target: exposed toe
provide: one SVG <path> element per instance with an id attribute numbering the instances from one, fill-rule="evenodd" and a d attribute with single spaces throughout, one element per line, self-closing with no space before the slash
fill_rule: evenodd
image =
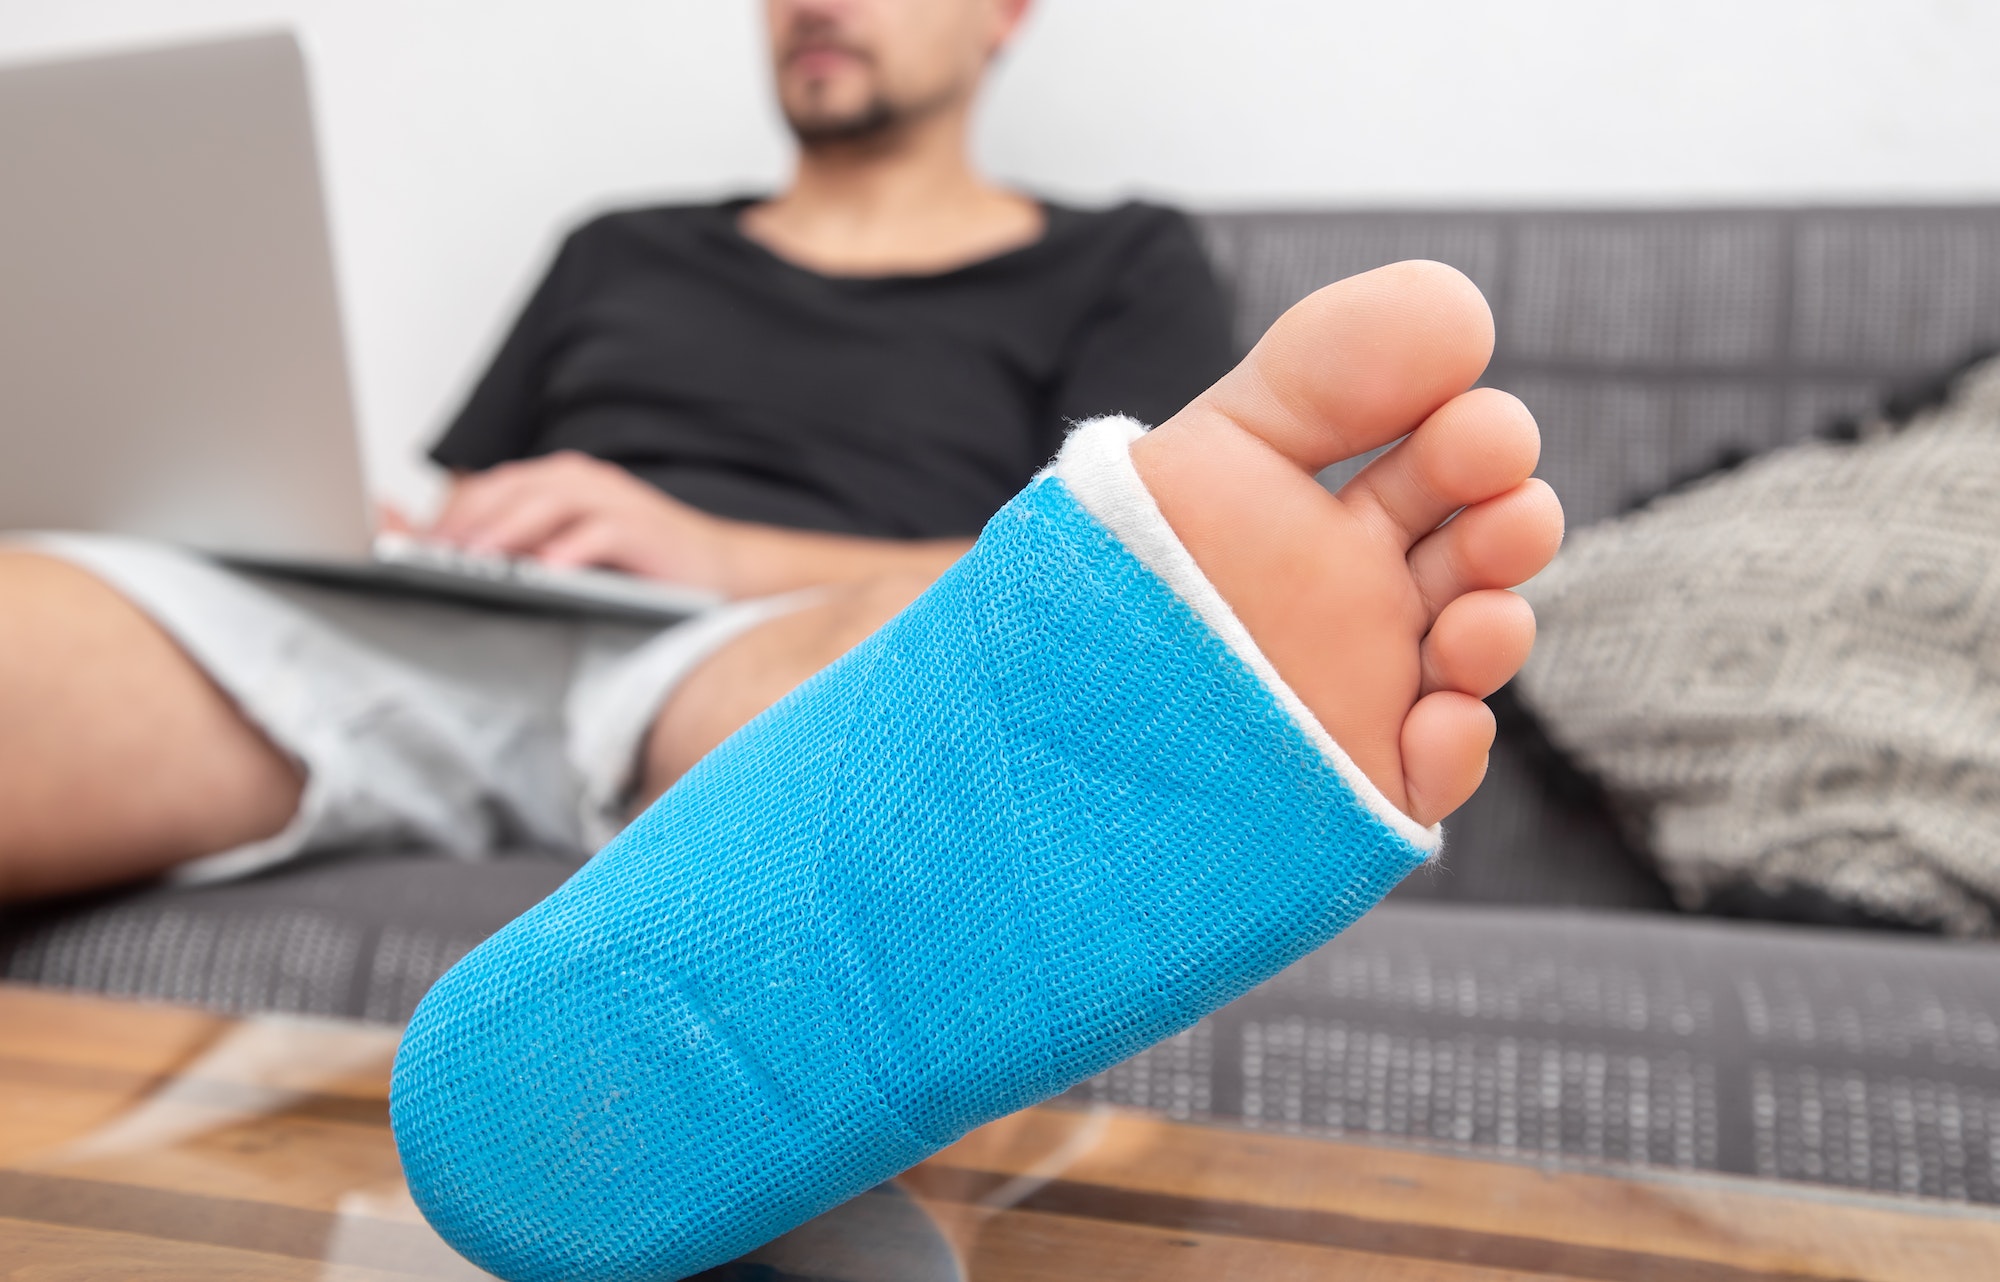
<path id="1" fill-rule="evenodd" d="M 1559 500 L 1545 482 L 1532 478 L 1504 494 L 1465 508 L 1451 521 L 1421 540 L 1410 552 L 1408 562 L 1417 590 L 1434 620 L 1447 604 L 1468 592 L 1519 586 L 1546 566 L 1560 546 L 1564 524 Z"/>
<path id="2" fill-rule="evenodd" d="M 1496 691 L 1516 674 L 1531 650 L 1536 629 L 1533 610 L 1522 597 L 1505 590 L 1486 590 L 1461 595 L 1443 608 L 1422 645 L 1423 693 L 1449 689 L 1481 698 Z"/>
<path id="3" fill-rule="evenodd" d="M 1393 448 L 1372 462 L 1342 488 L 1338 497 L 1350 507 L 1385 524 L 1404 548 L 1412 546 L 1458 509 L 1506 493 L 1530 477 L 1539 459 L 1540 435 L 1532 415 L 1516 397 L 1496 389 L 1480 388 L 1452 398 Z"/>
<path id="4" fill-rule="evenodd" d="M 1482 701 L 1460 692 L 1442 691 L 1427 695 L 1414 705 L 1401 730 L 1401 743 L 1408 814 L 1420 824 L 1435 823 L 1469 800 L 1483 778 L 1495 730 L 1493 715 Z"/>

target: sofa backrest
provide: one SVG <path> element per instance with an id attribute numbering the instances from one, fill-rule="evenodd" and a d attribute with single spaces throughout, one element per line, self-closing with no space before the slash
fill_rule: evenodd
<path id="1" fill-rule="evenodd" d="M 1198 220 L 1233 302 L 1238 343 L 1245 348 L 1290 304 L 1324 283 L 1403 258 L 1432 258 L 1457 266 L 1483 288 L 1495 311 L 1499 343 L 1486 381 L 1521 395 L 1542 424 L 1546 443 L 1542 473 L 1563 498 L 1573 526 L 1601 518 L 1732 451 L 1753 453 L 1810 435 L 1833 418 L 1871 410 L 1888 386 L 1934 372 L 1978 348 L 2000 344 L 2000 205 L 1918 208 L 1506 212 L 1360 211 L 1207 214 Z"/>

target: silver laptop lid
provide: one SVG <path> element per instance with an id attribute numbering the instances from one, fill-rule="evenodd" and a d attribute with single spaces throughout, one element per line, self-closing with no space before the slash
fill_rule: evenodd
<path id="1" fill-rule="evenodd" d="M 365 556 L 369 529 L 303 63 L 292 36 L 280 34 L 84 60 L 0 69 L 0 529 L 61 528 L 113 531 L 173 540 L 217 551 L 315 559 Z"/>

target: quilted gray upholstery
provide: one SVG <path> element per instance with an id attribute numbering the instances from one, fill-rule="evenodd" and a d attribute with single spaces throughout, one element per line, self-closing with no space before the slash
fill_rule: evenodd
<path id="1" fill-rule="evenodd" d="M 204 1007 L 231 1013 L 276 1012 L 402 1023 L 434 981 L 472 947 L 555 889 L 578 865 L 569 857 L 523 850 L 475 865 L 418 850 L 353 851 L 311 859 L 270 875 L 191 889 L 151 886 L 75 902 L 13 910 L 0 919 L 0 975 L 11 980 Z"/>
<path id="2" fill-rule="evenodd" d="M 1134 1105 L 1193 1120 L 1226 1121 L 1292 1134 L 1395 1138 L 1447 1149 L 1721 1171 L 1987 1203 L 2000 1202 L 2000 1002 L 1993 949 L 1889 935 L 1661 917 L 1454 905 L 1389 906 L 1368 915 L 1332 944 L 1228 1008 L 1070 1093 L 1073 1100 Z"/>
<path id="3" fill-rule="evenodd" d="M 1201 222 L 1213 256 L 1233 293 L 1237 338 L 1246 348 L 1285 307 L 1320 284 L 1402 258 L 1434 258 L 1460 268 L 1487 293 L 1499 337 L 1486 382 L 1519 394 L 1539 418 L 1546 442 L 1542 474 L 1561 495 L 1573 525 L 1598 519 L 1737 448 L 1752 453 L 1810 435 L 1831 417 L 1869 410 L 1886 386 L 1936 369 L 1979 347 L 2000 343 L 2000 207 L 1699 211 L 1258 213 L 1208 215 Z"/>

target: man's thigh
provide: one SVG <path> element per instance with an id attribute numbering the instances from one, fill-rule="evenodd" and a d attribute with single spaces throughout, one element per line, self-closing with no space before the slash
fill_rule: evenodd
<path id="1" fill-rule="evenodd" d="M 296 808 L 303 781 L 297 768 L 148 616 L 94 575 L 68 561 L 21 549 L 0 547 L 0 816 L 0 901 L 79 891 L 152 875 L 196 855 L 265 838 L 282 828 Z"/>

